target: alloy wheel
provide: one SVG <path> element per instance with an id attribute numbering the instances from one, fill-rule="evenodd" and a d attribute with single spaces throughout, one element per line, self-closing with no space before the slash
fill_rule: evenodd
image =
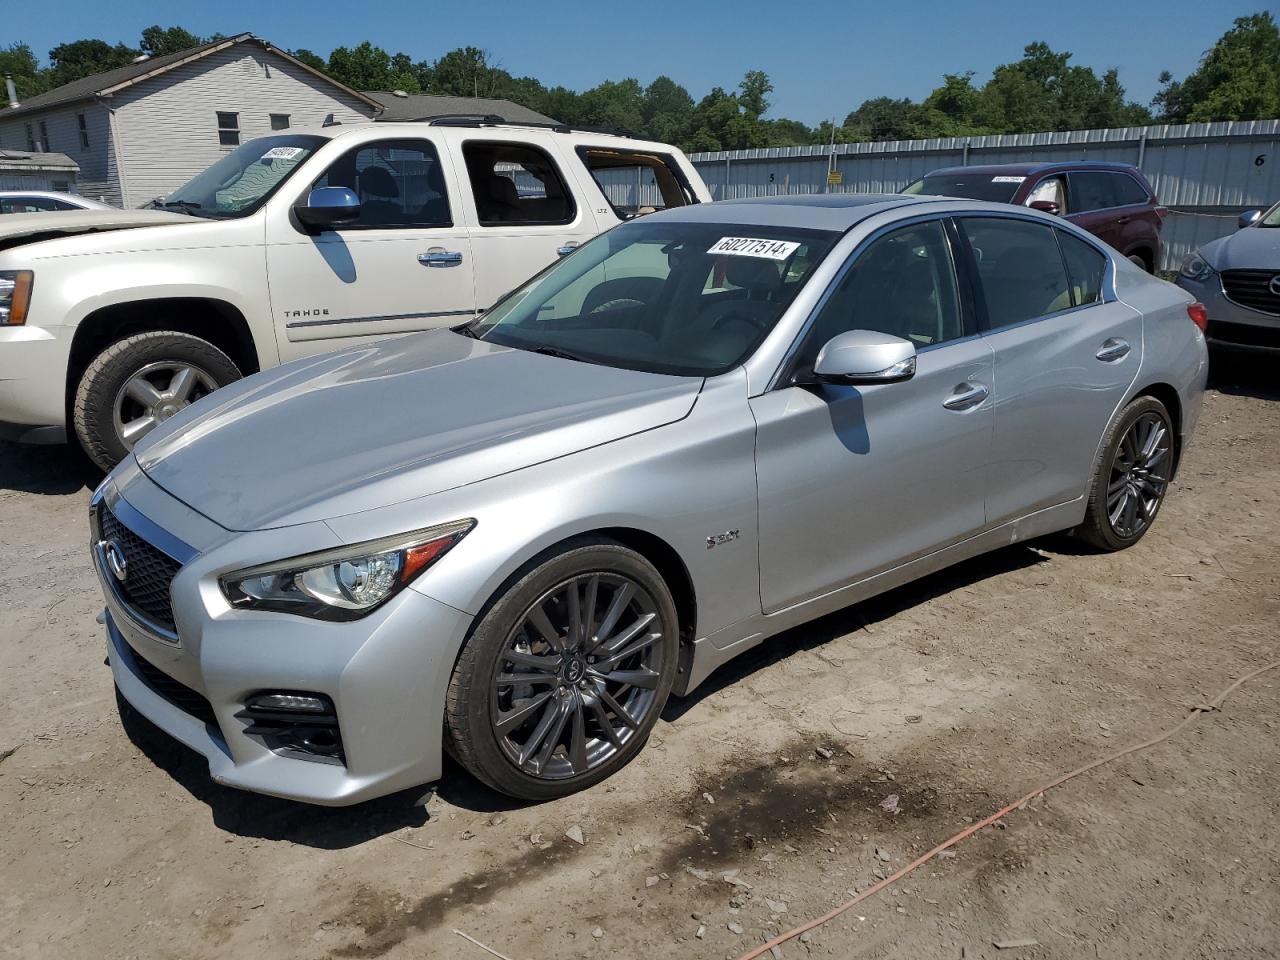
<path id="1" fill-rule="evenodd" d="M 657 692 L 664 669 L 663 625 L 655 598 L 636 581 L 617 573 L 593 572 L 574 576 L 551 588 L 527 609 L 508 636 L 496 664 L 490 710 L 492 726 L 505 757 L 524 773 L 541 779 L 562 780 L 580 776 L 607 762 L 636 737 L 657 705 Z"/>
<path id="2" fill-rule="evenodd" d="M 119 390 L 115 399 L 113 415 L 116 434 L 127 450 L 131 449 L 151 430 L 197 400 L 217 389 L 218 385 L 209 373 L 197 366 L 183 361 L 162 361 L 148 364 L 135 372 Z"/>
<path id="3" fill-rule="evenodd" d="M 1110 471 L 1107 501 L 1108 518 L 1112 529 L 1117 536 L 1127 539 L 1135 538 L 1145 530 L 1155 518 L 1169 482 L 1171 458 L 1171 434 L 1166 420 L 1156 412 L 1147 412 L 1133 422 L 1126 431 L 1116 451 Z"/>

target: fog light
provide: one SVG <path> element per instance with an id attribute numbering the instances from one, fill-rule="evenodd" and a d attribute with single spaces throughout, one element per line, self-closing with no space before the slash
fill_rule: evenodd
<path id="1" fill-rule="evenodd" d="M 330 709 L 326 702 L 315 696 L 296 694 L 277 693 L 253 697 L 246 704 L 252 709 L 319 714 L 327 713 Z"/>
<path id="2" fill-rule="evenodd" d="M 326 695 L 301 692 L 276 691 L 257 694 L 246 699 L 244 708 L 235 716 L 245 722 L 244 733 L 262 743 L 274 752 L 292 758 L 339 764 L 346 763 L 337 714 L 333 702 Z"/>

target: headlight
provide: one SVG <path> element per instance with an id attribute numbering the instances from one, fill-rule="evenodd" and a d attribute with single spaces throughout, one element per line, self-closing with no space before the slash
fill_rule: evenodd
<path id="1" fill-rule="evenodd" d="M 22 271 L 0 271 L 0 326 L 9 325 L 22 325 L 26 320 L 33 283 L 33 271 Z"/>
<path id="2" fill-rule="evenodd" d="M 392 597 L 441 557 L 474 527 L 476 521 L 468 519 L 411 532 L 405 535 L 337 548 L 240 570 L 219 580 L 224 594 L 232 605 L 240 608 L 279 611 L 328 620 L 351 620 L 364 616 Z"/>
<path id="3" fill-rule="evenodd" d="M 1202 282 L 1208 279 L 1214 271 L 1206 261 L 1197 253 L 1190 253 L 1183 261 L 1179 270 L 1180 275 L 1190 280 Z"/>

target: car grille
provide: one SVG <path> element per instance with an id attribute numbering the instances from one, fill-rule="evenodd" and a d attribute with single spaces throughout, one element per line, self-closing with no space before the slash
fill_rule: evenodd
<path id="1" fill-rule="evenodd" d="M 130 651 L 136 668 L 136 673 L 150 689 L 172 705 L 206 724 L 217 725 L 217 718 L 209 701 L 199 693 L 176 680 L 139 655 L 134 651 Z"/>
<path id="2" fill-rule="evenodd" d="M 1272 282 L 1280 273 L 1270 270 L 1228 270 L 1221 273 L 1223 285 L 1227 297 L 1234 302 L 1243 306 L 1267 313 L 1280 315 L 1280 295 L 1273 291 Z"/>
<path id="3" fill-rule="evenodd" d="M 118 542 L 127 564 L 127 575 L 124 581 L 116 581 L 116 585 L 127 603 L 155 623 L 173 632 L 175 624 L 170 597 L 170 585 L 181 564 L 134 533 L 121 523 L 106 505 L 100 505 L 99 522 L 102 540 Z"/>

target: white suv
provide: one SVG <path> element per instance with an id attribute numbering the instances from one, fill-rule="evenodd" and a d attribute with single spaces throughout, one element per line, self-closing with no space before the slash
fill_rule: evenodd
<path id="1" fill-rule="evenodd" d="M 579 243 L 631 217 L 661 208 L 710 201 L 709 193 L 687 158 L 671 146 L 614 135 L 500 123 L 494 118 L 450 118 L 426 123 L 376 123 L 290 131 L 243 144 L 148 211 L 32 213 L 0 220 L 0 438 L 29 442 L 62 442 L 68 420 L 91 459 L 107 470 L 151 428 L 191 402 L 242 375 L 347 343 L 464 322 Z"/>

